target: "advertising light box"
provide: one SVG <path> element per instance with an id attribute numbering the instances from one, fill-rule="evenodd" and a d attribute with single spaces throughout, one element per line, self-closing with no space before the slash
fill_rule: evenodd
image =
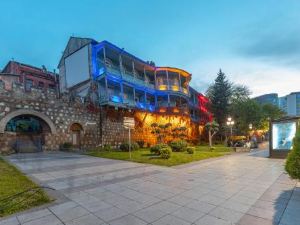
<path id="1" fill-rule="evenodd" d="M 272 126 L 272 140 L 273 150 L 284 150 L 288 151 L 292 149 L 293 143 L 293 138 L 295 137 L 297 124 L 293 121 L 290 121 L 288 122 L 273 123 Z"/>

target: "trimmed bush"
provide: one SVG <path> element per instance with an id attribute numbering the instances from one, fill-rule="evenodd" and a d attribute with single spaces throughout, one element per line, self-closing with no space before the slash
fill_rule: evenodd
<path id="1" fill-rule="evenodd" d="M 184 152 L 186 149 L 188 145 L 186 141 L 182 140 L 177 140 L 179 141 L 173 141 L 169 143 L 171 144 L 169 144 L 172 149 L 173 152 Z"/>
<path id="2" fill-rule="evenodd" d="M 145 143 L 144 140 L 140 140 L 136 141 L 140 148 L 143 148 Z"/>
<path id="3" fill-rule="evenodd" d="M 128 152 L 129 150 L 129 143 L 127 142 L 125 142 L 120 145 L 120 150 L 123 151 Z M 135 142 L 131 142 L 131 151 L 134 151 L 139 149 L 139 145 Z"/>
<path id="4" fill-rule="evenodd" d="M 300 128 L 297 129 L 296 135 L 293 141 L 293 148 L 288 155 L 285 167 L 285 169 L 288 173 L 293 179 L 300 179 Z"/>
<path id="5" fill-rule="evenodd" d="M 160 150 L 160 154 L 161 158 L 165 159 L 169 159 L 171 157 L 172 151 L 170 147 L 166 145 L 164 145 Z"/>
<path id="6" fill-rule="evenodd" d="M 63 143 L 60 147 L 62 149 L 67 149 L 68 150 L 72 148 L 73 147 L 72 143 L 68 142 Z"/>
<path id="7" fill-rule="evenodd" d="M 186 149 L 188 154 L 194 154 L 195 151 L 195 147 L 187 147 Z"/>
<path id="8" fill-rule="evenodd" d="M 104 151 L 111 151 L 112 149 L 111 145 L 107 144 L 105 144 L 102 149 Z"/>
<path id="9" fill-rule="evenodd" d="M 159 144 L 152 146 L 150 149 L 150 153 L 159 155 L 160 154 L 160 150 L 165 147 L 168 147 L 168 145 L 164 144 Z"/>

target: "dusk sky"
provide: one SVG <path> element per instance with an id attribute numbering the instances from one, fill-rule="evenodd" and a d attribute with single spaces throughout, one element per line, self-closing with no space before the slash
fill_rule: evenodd
<path id="1" fill-rule="evenodd" d="M 12 58 L 18 61 L 37 66 L 45 65 L 50 70 L 55 69 L 66 44 L 70 36 L 89 37 L 98 41 L 107 40 L 111 42 L 144 60 L 152 60 L 159 66 L 171 66 L 181 68 L 193 73 L 192 86 L 200 91 L 204 91 L 215 78 L 220 67 L 231 81 L 249 86 L 254 96 L 275 91 L 281 95 L 300 90 L 300 0 L 198 0 L 192 1 L 172 0 L 140 1 L 128 0 L 124 1 L 102 0 L 71 1 L 55 0 L 48 1 L 32 0 L 23 1 L 19 0 L 2 0 L 0 4 L 0 68 L 4 67 L 8 60 Z"/>

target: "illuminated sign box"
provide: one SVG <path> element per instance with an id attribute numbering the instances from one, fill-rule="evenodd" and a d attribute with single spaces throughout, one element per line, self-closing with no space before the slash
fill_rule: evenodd
<path id="1" fill-rule="evenodd" d="M 293 144 L 293 140 L 295 136 L 297 127 L 299 125 L 300 117 L 287 117 L 277 120 L 271 121 L 270 126 L 270 140 L 269 144 L 270 152 L 270 157 L 275 158 L 285 158 L 290 150 L 292 150 Z"/>

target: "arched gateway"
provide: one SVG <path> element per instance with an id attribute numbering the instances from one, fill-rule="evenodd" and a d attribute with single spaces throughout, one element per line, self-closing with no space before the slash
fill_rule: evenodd
<path id="1" fill-rule="evenodd" d="M 51 120 L 47 116 L 42 113 L 33 110 L 21 109 L 22 110 L 17 110 L 10 113 L 5 116 L 0 122 L 0 133 L 10 132 L 15 133 L 15 139 L 12 144 L 12 148 L 17 152 L 33 152 L 42 151 L 42 147 L 45 143 L 45 137 L 50 133 L 55 134 L 56 130 L 55 126 Z"/>

